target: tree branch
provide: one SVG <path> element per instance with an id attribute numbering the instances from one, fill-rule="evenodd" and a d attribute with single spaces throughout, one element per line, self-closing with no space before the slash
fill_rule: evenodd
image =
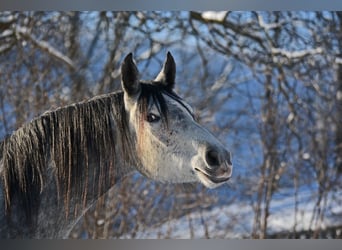
<path id="1" fill-rule="evenodd" d="M 45 41 L 41 41 L 36 38 L 31 34 L 30 34 L 26 28 L 22 27 L 16 27 L 15 31 L 17 35 L 17 37 L 21 37 L 29 41 L 35 46 L 41 50 L 48 53 L 49 54 L 56 59 L 68 65 L 70 68 L 75 69 L 74 62 L 68 57 L 60 52 L 56 49 L 52 47 L 49 43 Z"/>

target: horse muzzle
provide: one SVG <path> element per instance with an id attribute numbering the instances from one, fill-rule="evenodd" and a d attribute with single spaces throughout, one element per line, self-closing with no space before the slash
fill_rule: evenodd
<path id="1" fill-rule="evenodd" d="M 205 150 L 204 155 L 201 157 L 205 164 L 198 164 L 193 168 L 201 182 L 206 186 L 210 188 L 214 188 L 219 186 L 224 183 L 226 183 L 231 178 L 232 174 L 233 166 L 231 161 L 231 157 L 230 153 L 224 150 L 220 150 L 210 147 Z"/>

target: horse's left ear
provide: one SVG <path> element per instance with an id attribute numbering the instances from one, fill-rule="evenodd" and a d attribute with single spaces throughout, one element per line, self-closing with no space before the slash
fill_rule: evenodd
<path id="1" fill-rule="evenodd" d="M 121 69 L 121 81 L 122 87 L 125 92 L 128 96 L 133 97 L 137 96 L 139 93 L 141 88 L 139 80 L 139 73 L 137 68 L 133 60 L 133 56 L 130 52 L 125 58 L 122 64 Z"/>
<path id="2" fill-rule="evenodd" d="M 163 84 L 170 90 L 174 88 L 175 83 L 176 67 L 174 59 L 170 52 L 168 52 L 167 55 L 167 57 L 165 61 L 162 69 L 158 75 L 155 79 L 155 81 L 161 82 Z"/>

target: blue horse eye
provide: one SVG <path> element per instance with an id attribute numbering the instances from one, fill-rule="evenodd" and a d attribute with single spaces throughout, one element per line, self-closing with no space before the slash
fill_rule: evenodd
<path id="1" fill-rule="evenodd" d="M 157 122 L 161 119 L 160 118 L 159 116 L 152 113 L 148 113 L 150 114 L 147 114 L 146 120 L 150 123 Z"/>

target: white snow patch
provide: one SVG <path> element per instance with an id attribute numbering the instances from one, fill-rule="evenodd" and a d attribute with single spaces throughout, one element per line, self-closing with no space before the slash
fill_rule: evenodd
<path id="1" fill-rule="evenodd" d="M 299 58 L 310 55 L 314 55 L 323 53 L 323 49 L 320 47 L 317 48 L 304 50 L 294 51 L 289 51 L 284 49 L 276 48 L 271 48 L 271 52 L 274 54 L 279 54 L 288 58 L 291 59 Z"/>
<path id="2" fill-rule="evenodd" d="M 204 13 L 203 11 L 201 15 L 202 17 L 203 18 L 207 20 L 216 21 L 222 22 L 225 18 L 228 12 L 229 11 L 205 11 Z"/>
<path id="3" fill-rule="evenodd" d="M 335 63 L 340 64 L 342 64 L 342 58 L 338 57 L 335 58 Z"/>
<path id="4" fill-rule="evenodd" d="M 0 38 L 4 38 L 8 36 L 12 36 L 14 33 L 12 30 L 8 29 L 3 31 L 2 31 L 0 35 Z"/>
<path id="5" fill-rule="evenodd" d="M 338 101 L 342 100 L 342 91 L 338 90 L 340 91 L 337 91 L 336 96 L 337 100 L 340 100 Z"/>
<path id="6" fill-rule="evenodd" d="M 310 155 L 310 154 L 306 152 L 302 154 L 302 159 L 307 160 L 309 160 L 311 156 Z"/>

